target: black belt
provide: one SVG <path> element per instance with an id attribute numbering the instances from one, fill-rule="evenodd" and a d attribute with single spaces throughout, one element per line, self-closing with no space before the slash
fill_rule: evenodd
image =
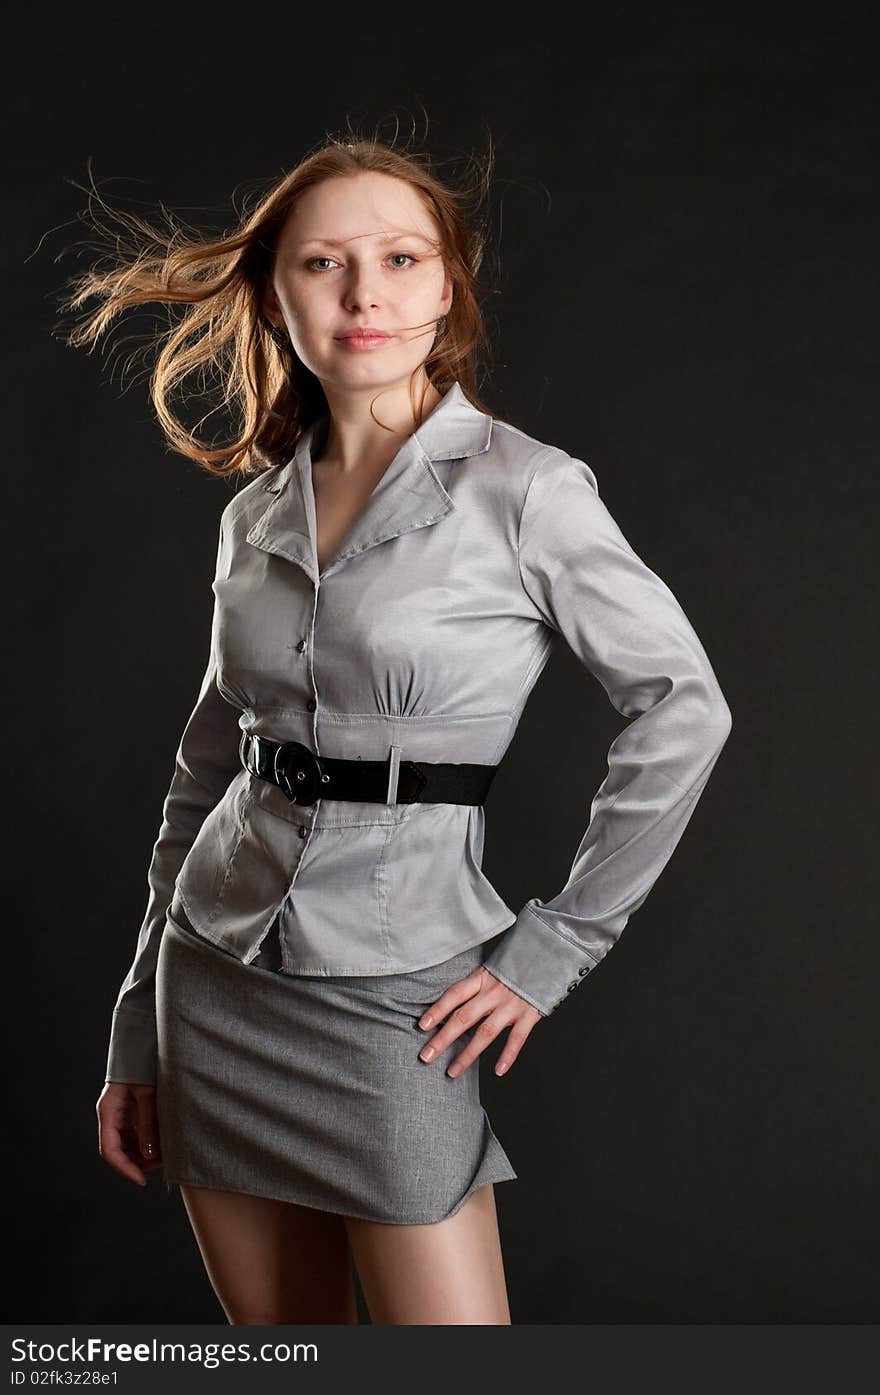
<path id="1" fill-rule="evenodd" d="M 296 741 L 278 742 L 266 737 L 243 732 L 239 749 L 242 764 L 250 773 L 277 785 L 295 804 L 312 804 L 322 798 L 386 803 L 389 785 L 390 760 L 342 759 L 316 755 L 304 744 Z M 498 767 L 468 763 L 436 763 L 399 760 L 396 803 L 423 802 L 483 805 Z"/>

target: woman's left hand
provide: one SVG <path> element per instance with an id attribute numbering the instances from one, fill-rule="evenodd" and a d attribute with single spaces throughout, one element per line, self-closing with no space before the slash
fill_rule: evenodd
<path id="1" fill-rule="evenodd" d="M 526 1039 L 543 1014 L 494 976 L 482 965 L 472 973 L 451 985 L 434 1004 L 430 1005 L 417 1024 L 427 1029 L 449 1018 L 418 1053 L 421 1060 L 429 1062 L 483 1018 L 467 1045 L 449 1066 L 447 1074 L 453 1078 L 466 1070 L 507 1026 L 510 1030 L 495 1069 L 496 1076 L 505 1073 L 516 1059 Z"/>

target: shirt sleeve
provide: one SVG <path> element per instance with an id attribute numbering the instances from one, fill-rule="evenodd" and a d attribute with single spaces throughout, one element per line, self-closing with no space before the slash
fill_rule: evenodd
<path id="1" fill-rule="evenodd" d="M 559 450 L 539 463 L 529 485 L 521 512 L 518 547 L 522 584 L 546 624 L 561 634 L 583 665 L 601 683 L 614 708 L 629 721 L 609 747 L 607 776 L 592 799 L 588 824 L 564 887 L 550 900 L 530 899 L 484 961 L 486 969 L 547 1016 L 577 987 L 617 941 L 633 912 L 642 904 L 679 841 L 731 729 L 731 713 L 702 644 L 669 587 L 635 553 L 600 497 L 591 467 Z"/>
<path id="2" fill-rule="evenodd" d="M 211 649 L 195 705 L 185 725 L 176 755 L 173 777 L 163 805 L 163 817 L 148 871 L 148 903 L 138 937 L 133 962 L 120 988 L 113 1014 L 105 1080 L 110 1081 L 151 1084 L 156 1082 L 157 1046 L 155 999 L 155 977 L 159 946 L 178 873 L 207 815 L 218 802 L 241 766 L 238 752 L 241 733 L 238 723 L 239 711 L 218 691 L 213 626 Z M 221 522 L 217 558 L 217 575 L 222 564 L 224 530 Z"/>

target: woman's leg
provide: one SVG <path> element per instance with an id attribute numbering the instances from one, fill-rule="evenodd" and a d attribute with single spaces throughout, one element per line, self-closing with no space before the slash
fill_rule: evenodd
<path id="1" fill-rule="evenodd" d="M 346 1217 L 344 1223 L 372 1324 L 468 1324 L 511 1325 L 495 1204 L 493 1184 L 478 1187 L 457 1214 L 439 1223 L 404 1225 L 378 1223 Z"/>
<path id="2" fill-rule="evenodd" d="M 301 1323 L 358 1324 L 357 1307 L 344 1217 L 265 1197 L 180 1184 L 180 1190 L 209 1278 L 231 1325 L 297 1324 Z"/>

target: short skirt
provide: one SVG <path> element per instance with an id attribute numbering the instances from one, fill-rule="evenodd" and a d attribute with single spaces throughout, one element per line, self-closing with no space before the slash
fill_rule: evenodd
<path id="1" fill-rule="evenodd" d="M 478 944 L 436 965 L 414 971 L 378 976 L 310 976 L 279 973 L 270 932 L 261 955 L 248 966 L 197 934 L 173 905 L 160 942 L 156 983 L 158 1058 L 156 1102 L 166 1185 L 186 1184 L 260 1195 L 368 1220 L 396 1224 L 430 1224 L 454 1215 L 478 1187 L 518 1178 L 480 1103 L 479 1057 L 456 1079 L 445 1072 L 477 1028 L 471 1028 L 428 1064 L 417 1053 L 438 1029 L 420 1030 L 417 1019 L 451 985 L 481 964 L 485 947 Z"/>

